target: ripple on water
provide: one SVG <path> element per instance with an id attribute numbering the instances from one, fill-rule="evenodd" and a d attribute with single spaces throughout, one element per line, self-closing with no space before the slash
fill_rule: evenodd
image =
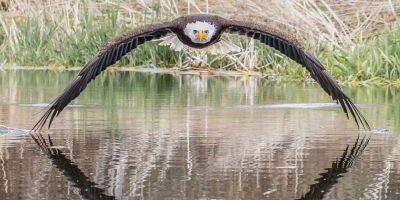
<path id="1" fill-rule="evenodd" d="M 31 104 L 18 104 L 19 106 L 30 107 L 47 107 L 51 104 L 47 103 L 33 103 Z M 67 107 L 73 108 L 78 107 L 86 107 L 85 105 L 71 104 L 66 106 Z"/>
<path id="2" fill-rule="evenodd" d="M 29 133 L 29 130 L 15 128 L 9 127 L 2 125 L 0 125 L 0 148 L 3 148 L 14 147 L 16 144 L 23 143 L 26 137 Z"/>
<path id="3" fill-rule="evenodd" d="M 208 106 L 193 106 L 189 107 L 189 109 L 196 110 L 206 110 L 225 109 L 223 108 L 230 109 L 310 109 L 331 108 L 340 108 L 340 105 L 339 105 L 335 103 L 288 103 L 286 104 L 277 104 L 257 105 L 245 105 L 225 106 L 218 107 Z"/>
<path id="4" fill-rule="evenodd" d="M 2 125 L 0 125 L 0 136 L 3 135 L 11 135 L 16 136 L 21 135 L 25 135 L 29 133 L 29 130 L 15 128 L 9 127 Z"/>

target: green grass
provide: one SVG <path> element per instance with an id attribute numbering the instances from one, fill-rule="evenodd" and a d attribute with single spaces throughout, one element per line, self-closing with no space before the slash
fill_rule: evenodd
<path id="1" fill-rule="evenodd" d="M 391 81 L 398 81 L 400 77 L 400 26 L 396 26 L 392 31 L 373 38 L 363 40 L 355 46 L 346 46 L 330 51 L 317 51 L 317 53 L 324 63 L 331 66 L 331 70 L 334 76 L 342 80 L 345 80 L 356 83 L 369 83 L 371 82 L 381 84 L 389 83 Z"/>
<path id="2" fill-rule="evenodd" d="M 76 16 L 79 22 L 74 24 L 71 19 L 63 15 L 56 16 L 45 12 L 37 17 L 29 17 L 22 20 L 14 20 L 6 23 L 6 19 L 1 18 L 0 38 L 1 42 L 0 51 L 0 58 L 4 63 L 22 66 L 63 66 L 68 67 L 83 66 L 110 38 L 144 24 L 172 18 L 174 16 L 166 14 L 159 16 L 159 4 L 153 3 L 151 9 L 156 12 L 149 17 L 143 17 L 143 20 L 137 20 L 135 24 L 131 23 L 121 23 L 119 17 L 120 13 L 117 8 L 110 7 L 105 10 L 103 15 L 93 15 L 88 9 L 86 1 L 82 1 Z M 316 44 L 310 38 L 306 43 L 309 50 L 314 53 L 335 77 L 343 82 L 358 84 L 386 84 L 400 85 L 400 26 L 397 25 L 389 32 L 376 37 L 366 38 L 360 37 L 358 41 L 351 45 L 342 44 L 333 48 L 320 43 Z M 210 68 L 243 71 L 253 70 L 262 72 L 268 78 L 282 76 L 286 78 L 308 80 L 310 74 L 294 62 L 283 56 L 276 51 L 256 41 L 254 46 L 248 39 L 241 37 L 234 37 L 233 41 L 245 49 L 252 48 L 256 51 L 257 64 L 245 60 L 254 59 L 254 55 L 247 55 L 250 50 L 234 55 L 230 58 L 209 55 L 207 59 Z M 155 42 L 146 43 L 123 58 L 116 66 L 176 67 L 183 61 L 193 58 L 189 53 L 176 52 L 166 47 L 160 46 Z"/>

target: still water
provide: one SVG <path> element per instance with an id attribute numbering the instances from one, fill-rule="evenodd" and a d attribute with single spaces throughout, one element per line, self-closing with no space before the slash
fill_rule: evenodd
<path id="1" fill-rule="evenodd" d="M 72 106 L 67 107 L 55 121 L 51 129 L 35 136 L 36 141 L 25 131 L 33 126 L 40 117 L 48 103 L 60 93 L 77 72 L 41 71 L 0 71 L 0 199 L 217 199 L 400 199 L 400 105 L 400 89 L 375 87 L 344 88 L 355 101 L 370 122 L 373 132 L 359 131 L 353 121 L 347 120 L 342 112 L 317 85 L 294 82 L 280 83 L 255 78 L 213 77 L 124 72 L 107 72 L 93 81 Z"/>

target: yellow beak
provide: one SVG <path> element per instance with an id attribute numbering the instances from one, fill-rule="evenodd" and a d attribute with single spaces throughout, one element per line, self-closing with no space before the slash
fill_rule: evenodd
<path id="1" fill-rule="evenodd" d="M 205 40 L 207 38 L 207 34 L 202 30 L 198 30 L 195 34 L 195 38 L 200 41 Z"/>

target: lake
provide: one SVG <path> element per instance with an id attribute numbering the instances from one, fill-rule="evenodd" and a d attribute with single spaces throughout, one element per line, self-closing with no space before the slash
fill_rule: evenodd
<path id="1" fill-rule="evenodd" d="M 51 129 L 44 128 L 40 135 L 36 134 L 34 140 L 27 132 L 39 119 L 49 103 L 60 93 L 77 72 L 72 71 L 20 70 L 0 70 L 0 199 L 323 199 L 400 199 L 400 89 L 392 88 L 363 87 L 343 88 L 358 105 L 372 127 L 372 132 L 359 130 L 353 120 L 347 120 L 343 112 L 318 85 L 299 82 L 279 82 L 251 77 L 215 77 L 125 72 L 106 72 L 93 81 L 81 95 L 55 119 Z"/>

